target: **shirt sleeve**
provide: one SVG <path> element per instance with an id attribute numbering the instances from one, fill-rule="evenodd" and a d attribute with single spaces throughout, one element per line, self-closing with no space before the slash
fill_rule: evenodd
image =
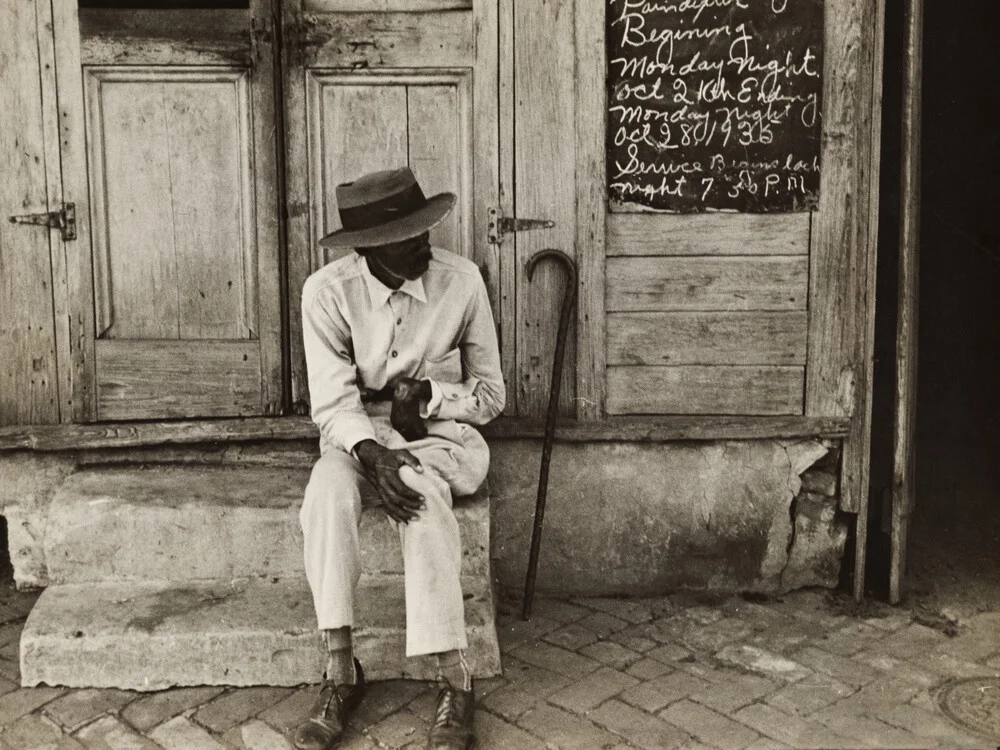
<path id="1" fill-rule="evenodd" d="M 485 424 L 500 414 L 504 408 L 506 395 L 502 374 L 496 331 L 485 285 L 481 277 L 476 274 L 475 281 L 476 287 L 466 311 L 465 326 L 459 343 L 464 380 L 458 384 L 437 383 L 431 380 L 432 394 L 440 391 L 441 397 L 435 414 L 431 407 L 435 406 L 435 397 L 428 405 L 430 415 L 439 419 L 451 419 L 476 425 Z"/>
<path id="2" fill-rule="evenodd" d="M 304 293 L 302 305 L 304 346 L 311 403 L 311 416 L 327 443 L 349 453 L 360 442 L 367 439 L 376 439 L 374 428 L 362 405 L 357 380 L 357 370 L 351 355 L 350 338 L 348 326 L 338 311 L 325 308 L 319 295 Z"/>

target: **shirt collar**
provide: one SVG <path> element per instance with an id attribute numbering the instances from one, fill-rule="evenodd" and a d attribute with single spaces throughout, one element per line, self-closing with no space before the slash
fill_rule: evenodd
<path id="1" fill-rule="evenodd" d="M 372 274 L 363 256 L 357 255 L 358 262 L 367 285 L 370 298 L 374 307 L 379 308 L 385 305 L 395 290 L 388 287 Z M 427 301 L 422 277 L 414 280 L 405 280 L 398 290 L 423 303 Z"/>

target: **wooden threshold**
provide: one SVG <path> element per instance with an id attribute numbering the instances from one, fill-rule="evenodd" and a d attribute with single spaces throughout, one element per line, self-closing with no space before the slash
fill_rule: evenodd
<path id="1" fill-rule="evenodd" d="M 26 450 L 57 451 L 223 442 L 318 439 L 318 431 L 309 418 L 300 416 L 157 422 L 127 422 L 84 424 L 17 426 L 0 428 L 0 451 Z M 794 416 L 762 417 L 715 416 L 665 416 L 661 417 L 614 417 L 602 421 L 582 422 L 564 419 L 557 426 L 556 439 L 561 442 L 655 442 L 795 438 L 843 438 L 848 434 L 850 419 Z M 544 436 L 544 420 L 501 417 L 480 430 L 490 440 L 539 439 Z"/>

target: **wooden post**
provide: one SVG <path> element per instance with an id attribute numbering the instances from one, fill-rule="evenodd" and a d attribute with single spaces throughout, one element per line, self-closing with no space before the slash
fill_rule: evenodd
<path id="1" fill-rule="evenodd" d="M 896 342 L 896 364 L 891 531 L 890 603 L 894 604 L 900 601 L 902 579 L 905 572 L 908 522 L 915 496 L 914 463 L 917 380 L 919 269 L 920 187 L 921 163 L 920 155 L 923 0 L 908 0 L 905 15 L 905 46 L 903 54 L 901 161 L 901 203 Z"/>

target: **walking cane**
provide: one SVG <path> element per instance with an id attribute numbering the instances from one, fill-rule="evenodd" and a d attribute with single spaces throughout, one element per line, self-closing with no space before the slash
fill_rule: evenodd
<path id="1" fill-rule="evenodd" d="M 558 249 L 544 249 L 532 257 L 526 264 L 527 279 L 530 283 L 537 264 L 546 258 L 552 258 L 565 266 L 569 276 L 564 292 L 553 363 L 547 412 L 531 546 L 525 585 L 522 620 L 530 619 L 546 500 L 550 461 L 558 412 L 562 370 L 566 340 L 576 300 L 577 282 L 577 269 L 574 260 Z"/>

